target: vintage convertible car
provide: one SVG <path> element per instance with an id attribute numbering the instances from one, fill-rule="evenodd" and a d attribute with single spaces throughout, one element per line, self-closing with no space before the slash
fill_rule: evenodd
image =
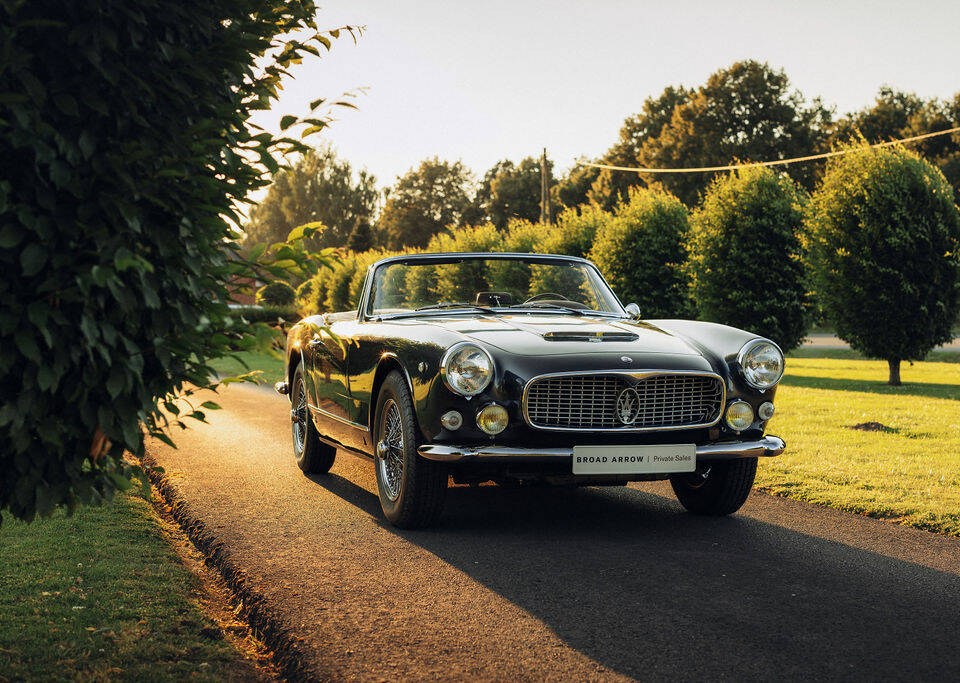
<path id="1" fill-rule="evenodd" d="M 696 513 L 720 515 L 736 512 L 748 497 L 760 456 L 778 456 L 785 448 L 783 440 L 763 433 L 774 412 L 773 397 L 784 370 L 784 357 L 775 342 L 725 325 L 683 320 L 641 320 L 636 304 L 622 305 L 592 262 L 567 256 L 500 253 L 448 253 L 385 258 L 369 267 L 357 311 L 308 316 L 290 329 L 286 345 L 286 379 L 276 385 L 277 392 L 290 395 L 294 454 L 304 473 L 328 472 L 339 449 L 373 459 L 383 514 L 397 527 L 432 525 L 441 513 L 449 476 L 457 483 L 545 483 L 583 485 L 621 485 L 638 480 L 669 479 L 681 505 Z"/>

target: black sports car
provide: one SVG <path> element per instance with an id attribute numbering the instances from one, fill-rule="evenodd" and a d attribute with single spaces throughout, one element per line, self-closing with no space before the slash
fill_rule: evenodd
<path id="1" fill-rule="evenodd" d="M 759 456 L 776 456 L 784 450 L 784 440 L 763 433 L 774 412 L 773 397 L 784 370 L 784 357 L 775 343 L 745 331 L 717 324 L 682 320 L 641 320 L 637 305 L 622 305 L 591 261 L 567 256 L 500 253 L 414 254 L 383 259 L 369 268 L 357 311 L 309 316 L 290 329 L 286 346 L 286 378 L 275 389 L 291 397 L 294 451 L 298 465 L 306 473 L 328 472 L 339 449 L 374 459 L 380 501 L 387 519 L 399 527 L 426 526 L 440 517 L 449 476 L 459 483 L 483 481 L 588 485 L 622 485 L 629 481 L 669 479 L 679 500 L 691 512 L 727 515 L 741 508 L 751 488 Z"/>

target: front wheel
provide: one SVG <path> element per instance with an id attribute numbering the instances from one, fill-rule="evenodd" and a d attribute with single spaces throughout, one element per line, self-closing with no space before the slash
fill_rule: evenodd
<path id="1" fill-rule="evenodd" d="M 679 501 L 688 511 L 698 514 L 721 516 L 731 514 L 739 510 L 745 502 L 754 483 L 757 466 L 757 457 L 715 462 L 692 473 L 677 474 L 670 477 L 672 487 Z"/>
<path id="2" fill-rule="evenodd" d="M 420 457 L 418 453 L 419 442 L 412 400 L 404 376 L 394 370 L 385 379 L 378 396 L 375 418 L 376 477 L 380 502 L 385 516 L 395 526 L 401 528 L 420 528 L 433 525 L 439 518 L 443 508 L 447 485 L 447 471 L 443 465 Z"/>

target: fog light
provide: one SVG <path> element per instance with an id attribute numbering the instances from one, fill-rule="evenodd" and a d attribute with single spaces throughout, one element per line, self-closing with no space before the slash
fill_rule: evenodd
<path id="1" fill-rule="evenodd" d="M 741 431 L 749 427 L 754 421 L 754 413 L 752 407 L 744 401 L 737 400 L 730 403 L 726 411 L 726 422 L 730 428 L 737 431 Z"/>
<path id="2" fill-rule="evenodd" d="M 764 402 L 759 406 L 758 410 L 758 414 L 761 420 L 766 421 L 770 420 L 773 416 L 775 412 L 775 406 L 770 402 Z"/>
<path id="3" fill-rule="evenodd" d="M 502 406 L 495 404 L 489 404 L 479 411 L 476 419 L 478 427 L 486 433 L 490 435 L 494 435 L 498 434 L 504 430 L 508 423 L 508 413 Z"/>
<path id="4" fill-rule="evenodd" d="M 443 427 L 449 430 L 454 431 L 458 429 L 462 426 L 462 416 L 458 411 L 450 410 L 442 415 L 441 420 Z"/>

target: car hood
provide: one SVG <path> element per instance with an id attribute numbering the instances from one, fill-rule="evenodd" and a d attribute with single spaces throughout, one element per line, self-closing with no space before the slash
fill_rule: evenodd
<path id="1" fill-rule="evenodd" d="M 468 338 L 513 354 L 536 356 L 547 356 L 571 354 L 613 353 L 689 355 L 701 356 L 700 352 L 680 338 L 664 330 L 644 322 L 618 319 L 605 319 L 591 316 L 533 315 L 492 315 L 475 318 L 447 318 L 430 320 L 431 324 L 455 331 Z"/>

